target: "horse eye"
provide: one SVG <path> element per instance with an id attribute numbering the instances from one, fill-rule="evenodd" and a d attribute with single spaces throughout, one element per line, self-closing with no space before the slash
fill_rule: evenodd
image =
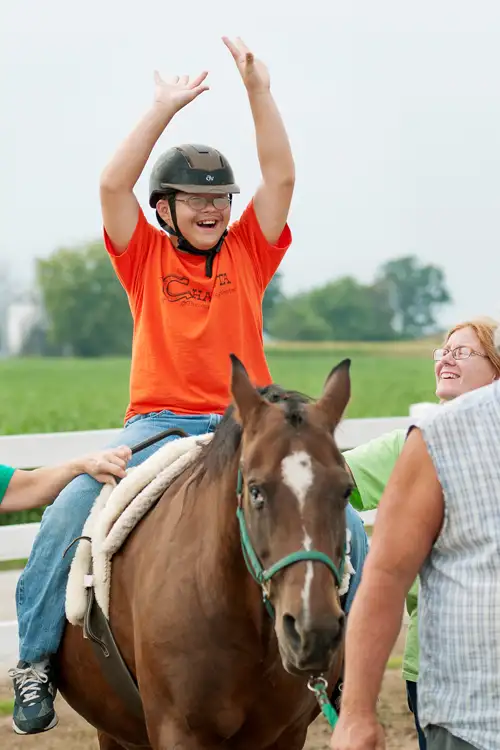
<path id="1" fill-rule="evenodd" d="M 353 487 L 348 487 L 345 491 L 343 496 L 345 500 L 348 500 L 350 497 L 352 493 L 353 489 Z"/>
<path id="2" fill-rule="evenodd" d="M 249 489 L 250 496 L 252 504 L 254 508 L 259 509 L 263 507 L 264 503 L 264 499 L 263 494 L 260 488 L 256 485 L 251 485 Z"/>

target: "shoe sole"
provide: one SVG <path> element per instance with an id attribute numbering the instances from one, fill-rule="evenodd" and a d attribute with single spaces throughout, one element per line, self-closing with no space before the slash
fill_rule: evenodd
<path id="1" fill-rule="evenodd" d="M 22 730 L 16 725 L 15 721 L 12 722 L 12 726 L 15 733 L 19 735 L 24 735 L 37 734 L 45 732 L 56 727 L 58 723 L 58 718 L 56 714 L 53 719 L 48 726 L 42 729 L 38 729 L 31 732 L 27 732 Z"/>

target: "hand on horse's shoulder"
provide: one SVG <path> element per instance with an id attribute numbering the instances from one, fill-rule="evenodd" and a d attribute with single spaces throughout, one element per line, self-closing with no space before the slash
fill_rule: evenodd
<path id="1" fill-rule="evenodd" d="M 358 714 L 352 713 L 340 715 L 338 723 L 333 733 L 330 746 L 332 750 L 385 750 L 385 737 L 384 732 L 377 719 L 376 714 Z"/>

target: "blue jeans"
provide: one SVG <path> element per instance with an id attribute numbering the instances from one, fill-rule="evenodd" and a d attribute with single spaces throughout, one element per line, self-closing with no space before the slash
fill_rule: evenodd
<path id="1" fill-rule="evenodd" d="M 351 563 L 356 573 L 351 576 L 349 589 L 344 609 L 347 616 L 351 608 L 355 594 L 359 585 L 365 560 L 369 550 L 368 539 L 362 519 L 349 503 L 346 509 L 346 523 L 351 533 L 351 553 L 350 551 Z"/>
<path id="2" fill-rule="evenodd" d="M 357 590 L 360 584 L 364 563 L 369 550 L 368 539 L 362 519 L 352 506 L 349 503 L 346 508 L 346 524 L 351 533 L 351 546 L 350 553 L 351 563 L 355 571 L 351 576 L 348 593 L 344 605 L 344 610 L 346 617 L 348 616 Z M 330 696 L 330 700 L 338 712 L 341 706 L 341 694 L 344 677 L 343 671 L 345 666 L 344 663 L 341 675 Z"/>
<path id="3" fill-rule="evenodd" d="M 407 681 L 406 683 L 408 707 L 414 716 L 415 727 L 417 731 L 419 750 L 426 750 L 427 746 L 427 742 L 426 737 L 420 725 L 418 711 L 418 691 L 417 682 Z"/>
<path id="4" fill-rule="evenodd" d="M 63 554 L 68 545 L 80 535 L 96 498 L 103 486 L 88 475 L 81 475 L 69 483 L 43 515 L 39 532 L 36 538 L 27 564 L 18 582 L 16 596 L 19 636 L 19 655 L 21 660 L 35 662 L 54 655 L 59 648 L 65 624 L 65 596 L 69 570 L 77 545 L 73 546 L 63 559 Z M 169 428 L 180 428 L 190 435 L 200 435 L 214 430 L 222 417 L 216 414 L 185 416 L 164 411 L 157 413 L 132 417 L 108 447 L 116 447 L 123 444 L 131 447 Z M 178 439 L 173 435 L 132 456 L 128 466 L 132 467 L 141 463 L 169 440 Z"/>
<path id="5" fill-rule="evenodd" d="M 72 481 L 45 512 L 27 564 L 19 580 L 16 595 L 19 636 L 19 654 L 21 661 L 34 662 L 53 656 L 59 648 L 65 625 L 65 600 L 67 580 L 70 566 L 76 550 L 76 545 L 63 557 L 64 551 L 73 540 L 80 535 L 102 485 L 88 475 L 81 475 Z M 190 435 L 198 435 L 213 431 L 222 418 L 218 414 L 187 416 L 163 412 L 132 417 L 109 446 L 113 447 L 124 444 L 132 446 L 164 430 L 175 427 L 180 428 Z M 351 533 L 351 560 L 357 574 L 352 577 L 346 605 L 346 613 L 350 607 L 361 576 L 361 572 L 368 548 L 367 539 L 361 517 L 348 505 L 346 516 Z M 141 463 L 169 440 L 177 438 L 171 436 L 134 455 L 128 465 L 132 467 Z"/>

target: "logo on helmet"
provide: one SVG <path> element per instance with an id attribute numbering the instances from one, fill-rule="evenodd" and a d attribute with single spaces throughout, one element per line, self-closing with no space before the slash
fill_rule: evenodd
<path id="1" fill-rule="evenodd" d="M 206 177 L 206 181 L 211 182 L 215 181 L 214 180 L 214 177 L 211 175 L 207 174 Z"/>

